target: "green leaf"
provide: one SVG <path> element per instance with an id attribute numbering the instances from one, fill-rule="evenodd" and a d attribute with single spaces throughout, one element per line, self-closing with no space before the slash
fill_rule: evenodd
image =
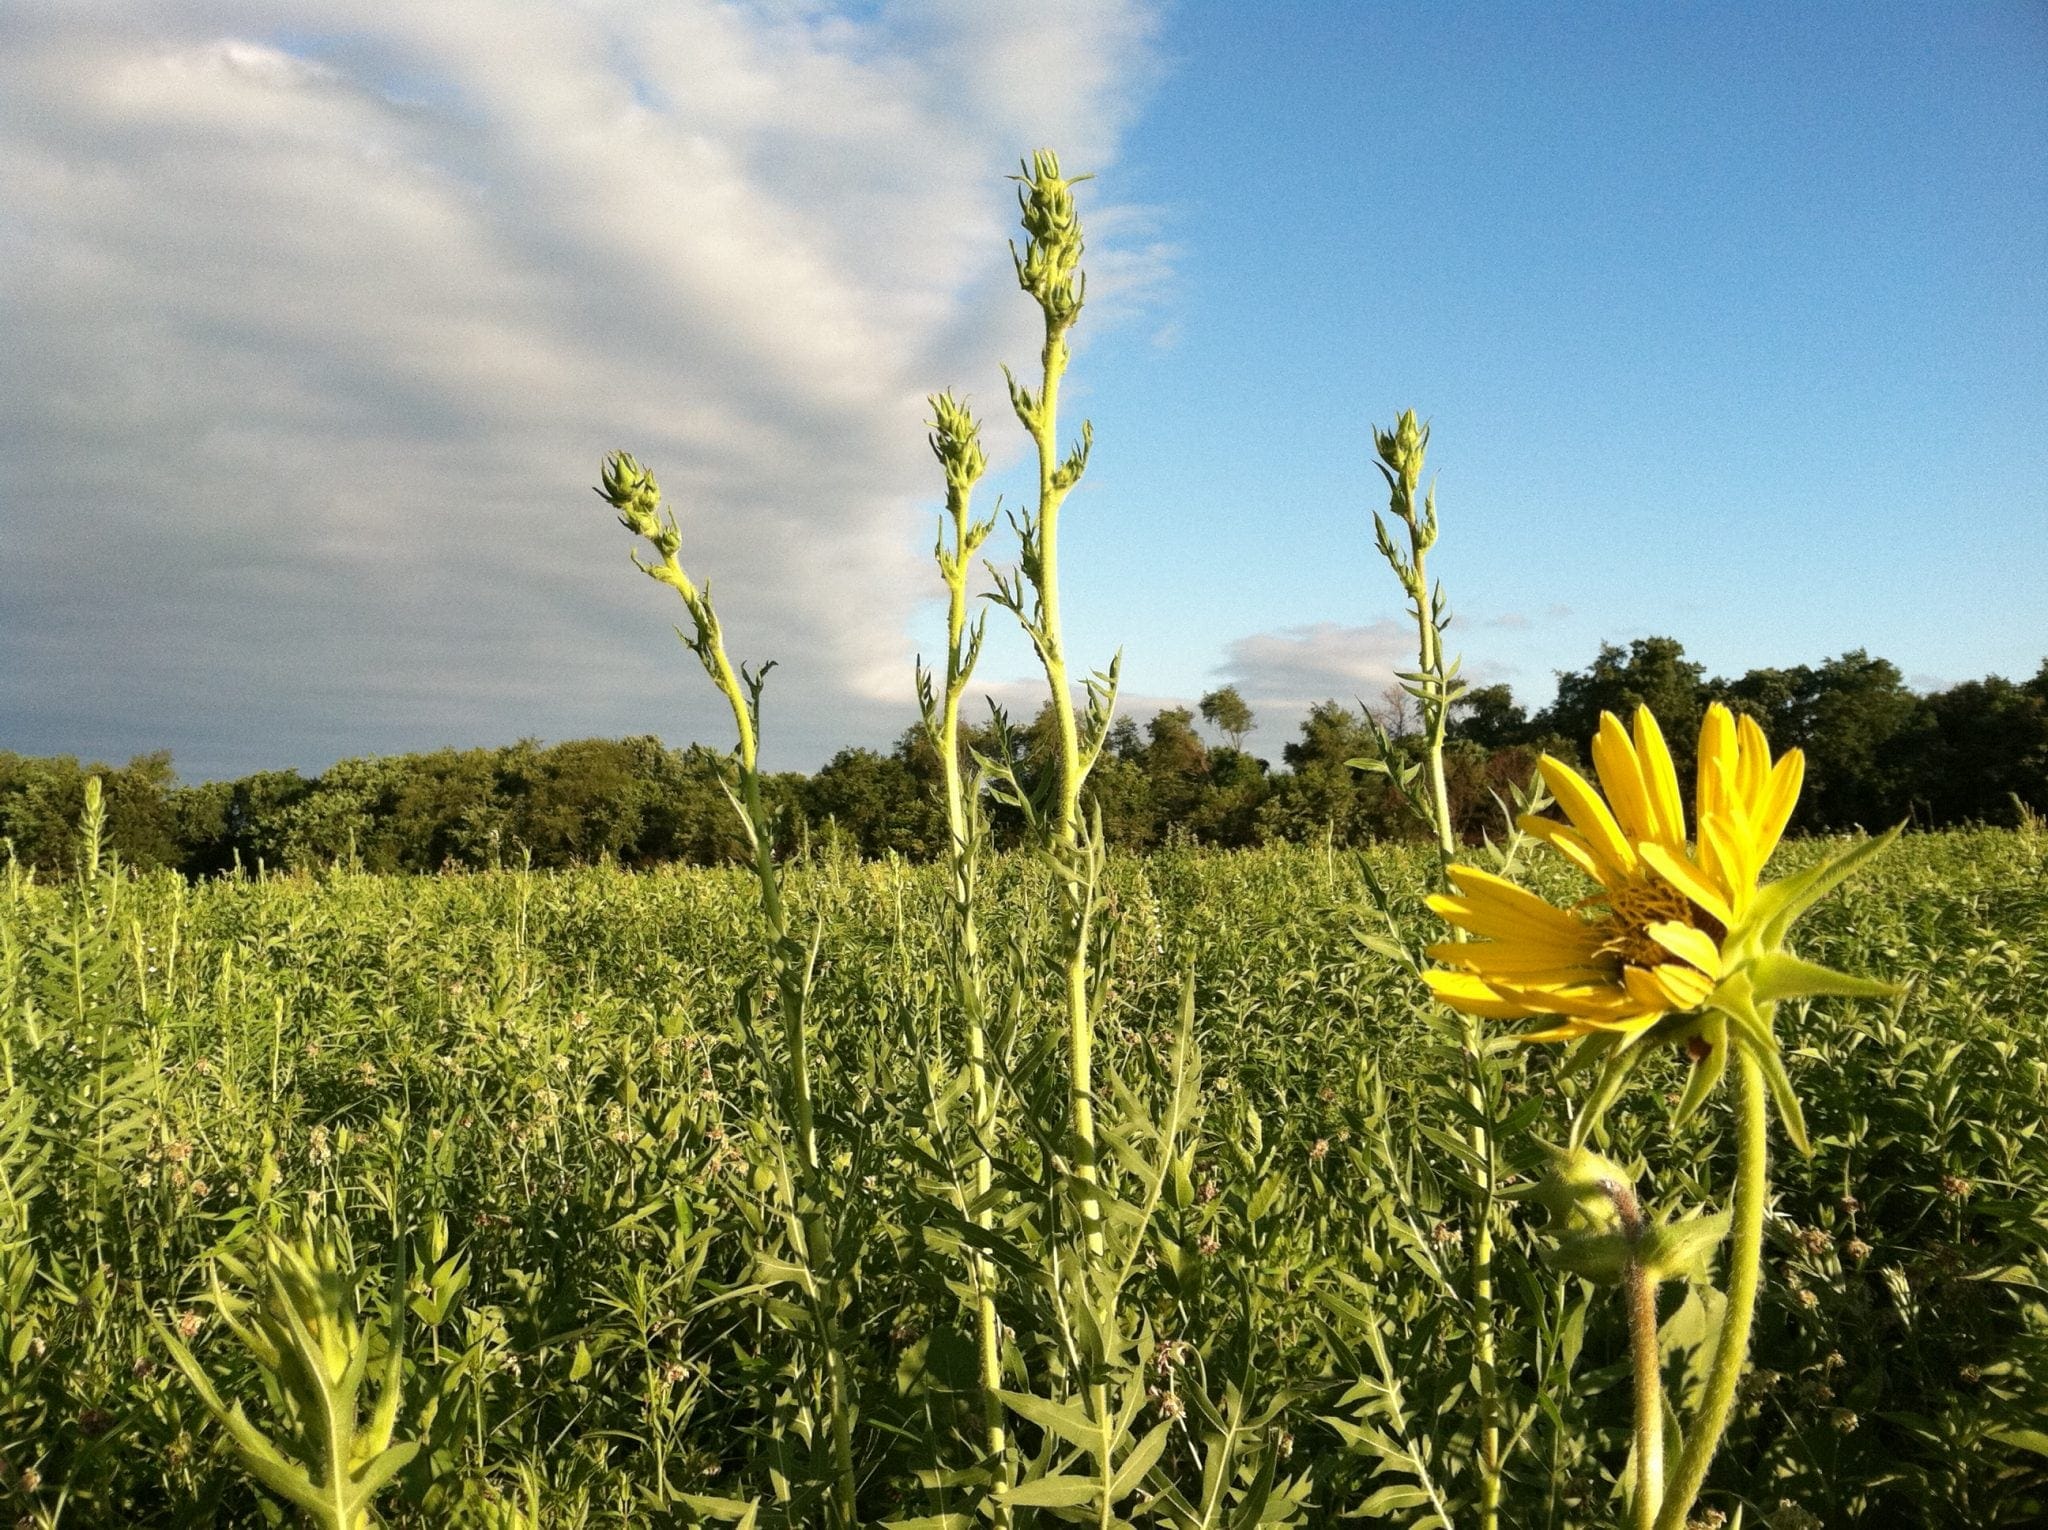
<path id="1" fill-rule="evenodd" d="M 1873 839 L 1862 841 L 1819 865 L 1762 889 L 1752 904 L 1744 923 L 1745 929 L 1759 932 L 1764 950 L 1780 948 L 1792 923 L 1865 863 L 1887 848 L 1903 829 L 1903 823 Z"/>
<path id="2" fill-rule="evenodd" d="M 2010 1428 L 1991 1430 L 1991 1437 L 2001 1443 L 2029 1451 L 2044 1456 L 2048 1456 L 2048 1431 L 2029 1428 Z"/>
<path id="3" fill-rule="evenodd" d="M 753 1523 L 758 1513 L 758 1506 L 753 1502 L 700 1494 L 681 1492 L 674 1494 L 677 1500 L 700 1514 L 719 1521 L 749 1525 Z"/>
<path id="4" fill-rule="evenodd" d="M 1692 1066 L 1686 1089 L 1671 1118 L 1672 1127 L 1681 1127 L 1691 1120 L 1703 1106 L 1725 1074 L 1729 1047 L 1728 1027 L 1725 1018 L 1717 1014 L 1702 1016 L 1696 1038 L 1708 1049 Z"/>
<path id="5" fill-rule="evenodd" d="M 1777 1048 L 1773 1045 L 1767 1049 L 1752 1048 L 1761 1066 L 1781 1120 L 1794 1146 L 1803 1157 L 1812 1157 L 1812 1149 L 1805 1125 L 1802 1108 Z"/>
<path id="6" fill-rule="evenodd" d="M 1017 1487 L 1005 1496 L 1005 1501 L 1012 1505 L 1040 1507 L 1073 1507 L 1093 1502 L 1100 1493 L 1100 1485 L 1094 1480 L 1062 1475 L 1040 1478 Z"/>
<path id="7" fill-rule="evenodd" d="M 1136 1489 L 1159 1459 L 1168 1441 L 1171 1425 L 1171 1420 L 1162 1420 L 1133 1447 L 1117 1470 L 1110 1489 L 1111 1503 L 1119 1501 Z"/>
<path id="8" fill-rule="evenodd" d="M 1380 1517 L 1405 1509 L 1418 1507 L 1430 1502 L 1429 1494 L 1420 1487 L 1407 1484 L 1395 1484 L 1381 1488 L 1367 1499 L 1356 1512 L 1360 1517 Z"/>
<path id="9" fill-rule="evenodd" d="M 1049 1431 L 1078 1448 L 1093 1452 L 1102 1446 L 1102 1432 L 1078 1404 L 1060 1403 L 1032 1394 L 1004 1389 L 998 1393 L 1007 1406 L 1020 1417 Z"/>
<path id="10" fill-rule="evenodd" d="M 1828 995 L 1857 998 L 1887 999 L 1896 997 L 1901 990 L 1901 985 L 1854 976 L 1801 959 L 1781 951 L 1772 951 L 1755 958 L 1748 967 L 1756 999 L 1765 1002 L 1812 995 Z"/>

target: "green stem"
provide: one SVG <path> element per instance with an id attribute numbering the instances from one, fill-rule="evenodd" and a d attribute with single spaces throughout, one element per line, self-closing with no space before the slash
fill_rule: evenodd
<path id="1" fill-rule="evenodd" d="M 1629 1187 L 1613 1183 L 1607 1187 L 1631 1250 L 1623 1276 L 1633 1376 L 1635 1480 L 1631 1519 L 1633 1530 L 1653 1530 L 1663 1491 L 1663 1401 L 1659 1355 L 1655 1281 L 1637 1258 L 1646 1228 L 1639 1201 Z"/>
<path id="2" fill-rule="evenodd" d="M 1478 1445 L 1479 1500 L 1481 1530 L 1497 1530 L 1501 1497 L 1501 1436 L 1497 1351 L 1493 1307 L 1494 1155 L 1483 1072 L 1482 1036 L 1477 1022 L 1465 1017 L 1461 1047 L 1467 1069 L 1467 1100 L 1479 1118 L 1467 1128 L 1471 1149 L 1488 1170 L 1473 1206 L 1469 1270 L 1475 1364 L 1481 1417 Z M 1412 489 L 1406 489 L 1394 505 L 1410 532 L 1410 593 L 1418 628 L 1419 672 L 1433 681 L 1434 698 L 1424 700 L 1430 807 L 1437 838 L 1441 881 L 1458 848 L 1450 807 L 1444 757 L 1448 707 L 1444 699 L 1442 647 L 1431 606 L 1426 560 L 1430 540 L 1415 519 Z M 1453 939 L 1463 939 L 1463 931 L 1453 929 Z"/>
<path id="3" fill-rule="evenodd" d="M 1655 1285 L 1640 1266 L 1631 1263 L 1625 1279 L 1633 1376 L 1636 1473 L 1633 1521 L 1636 1530 L 1652 1530 L 1661 1501 L 1663 1478 L 1663 1421 L 1656 1310 Z"/>
<path id="4" fill-rule="evenodd" d="M 949 464 L 948 513 L 953 529 L 953 553 L 939 557 L 948 592 L 948 660 L 937 745 L 942 767 L 954 925 L 953 983 L 965 1033 L 972 1128 L 975 1140 L 971 1218 L 979 1228 L 992 1229 L 995 1215 L 987 1203 L 993 1182 L 990 1142 L 994 1130 L 995 1104 L 989 1078 L 985 981 L 981 965 L 975 903 L 979 842 L 960 759 L 960 710 L 979 644 L 968 635 L 969 564 L 987 527 L 976 528 L 970 513 L 970 494 L 981 460 L 978 448 L 957 478 Z M 995 1299 L 995 1267 L 985 1250 L 969 1249 L 967 1263 L 974 1296 L 975 1326 L 985 1450 L 1001 1485 L 1006 1485 L 1007 1432 L 1002 1398 L 1000 1326 Z M 998 1492 L 991 1521 L 999 1530 L 1006 1530 L 1012 1519 Z"/>
<path id="5" fill-rule="evenodd" d="M 1737 1044 L 1739 1087 L 1737 1099 L 1738 1153 L 1725 1313 L 1710 1366 L 1703 1403 L 1669 1483 L 1666 1498 L 1654 1530 L 1681 1530 L 1696 1500 L 1729 1421 L 1746 1362 L 1760 1284 L 1763 1218 L 1768 1195 L 1767 1100 L 1763 1067 L 1745 1045 Z"/>
<path id="6" fill-rule="evenodd" d="M 1061 632 L 1058 563 L 1059 514 L 1066 493 L 1057 482 L 1057 410 L 1060 382 L 1068 358 L 1061 325 L 1049 314 L 1042 356 L 1042 386 L 1030 425 L 1039 463 L 1039 506 L 1036 518 L 1038 630 L 1040 656 L 1048 683 L 1057 739 L 1057 801 L 1051 827 L 1070 906 L 1063 966 L 1069 1059 L 1069 1104 L 1074 1170 L 1086 1245 L 1092 1258 L 1107 1251 L 1097 1188 L 1099 1170 L 1092 1093 L 1092 1022 L 1088 1010 L 1089 971 L 1085 902 L 1071 858 L 1079 843 L 1082 772 L 1079 730 Z"/>
<path id="7" fill-rule="evenodd" d="M 692 617 L 696 637 L 690 645 L 731 708 L 737 733 L 736 756 L 741 806 L 752 848 L 761 910 L 768 929 L 770 962 L 788 1055 L 789 1087 L 798 1139 L 801 1190 L 797 1210 L 805 1260 L 818 1286 L 813 1336 L 822 1353 L 834 1475 L 829 1500 L 835 1530 L 855 1530 L 857 1515 L 852 1385 L 837 1319 L 842 1284 L 835 1248 L 823 1216 L 810 1214 L 806 1207 L 822 1207 L 835 1190 L 824 1182 L 813 1098 L 807 1012 L 807 955 L 792 937 L 774 855 L 773 830 L 761 792 L 756 721 L 748 684 L 728 658 L 717 618 L 705 592 L 688 577 L 672 547 L 657 543 L 663 561 L 641 568 L 679 593 Z"/>

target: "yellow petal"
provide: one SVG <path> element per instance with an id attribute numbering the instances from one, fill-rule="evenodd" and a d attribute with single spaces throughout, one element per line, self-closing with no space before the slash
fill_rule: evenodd
<path id="1" fill-rule="evenodd" d="M 1657 721 L 1647 706 L 1639 706 L 1634 719 L 1635 745 L 1646 788 L 1658 823 L 1657 839 L 1673 848 L 1682 848 L 1686 835 L 1681 793 L 1674 762 Z"/>
<path id="2" fill-rule="evenodd" d="M 1633 872 L 1638 860 L 1611 813 L 1594 789 L 1574 769 L 1546 754 L 1539 760 L 1539 768 L 1550 790 L 1594 856 L 1613 870 L 1612 874 L 1624 877 Z M 1604 882 L 1610 880 L 1608 873 L 1599 877 Z"/>
<path id="3" fill-rule="evenodd" d="M 1602 789 L 1623 832 L 1630 840 L 1659 838 L 1633 744 L 1616 716 L 1604 711 L 1590 750 Z"/>
<path id="4" fill-rule="evenodd" d="M 1729 789 L 1735 781 L 1738 745 L 1733 717 L 1725 705 L 1715 702 L 1708 707 L 1702 721 L 1698 745 L 1695 820 L 1699 821 L 1724 807 Z"/>
<path id="5" fill-rule="evenodd" d="M 1652 968 L 1632 967 L 1625 969 L 1624 980 L 1630 996 L 1643 1008 L 1657 1013 L 1682 1012 L 1696 1008 L 1712 991 L 1713 985 L 1692 967 L 1675 964 L 1662 964 Z"/>
<path id="6" fill-rule="evenodd" d="M 1563 982 L 1602 981 L 1608 974 L 1606 964 L 1599 961 L 1590 947 L 1575 960 L 1575 953 L 1546 944 L 1493 941 L 1437 943 L 1425 948 L 1430 958 L 1445 965 L 1470 971 L 1490 981 L 1497 978 Z"/>
<path id="7" fill-rule="evenodd" d="M 1755 860 L 1754 838 L 1739 815 L 1731 809 L 1700 821 L 1701 850 L 1710 853 L 1730 893 L 1730 901 L 1738 918 L 1755 889 L 1757 874 L 1761 869 Z"/>
<path id="8" fill-rule="evenodd" d="M 1575 865 L 1595 882 L 1612 873 L 1605 870 L 1581 837 L 1568 826 L 1558 820 L 1523 814 L 1516 822 L 1523 831 L 1544 842 Z"/>
<path id="9" fill-rule="evenodd" d="M 1503 980 L 1491 985 L 1496 991 L 1524 1005 L 1528 1013 L 1544 1013 L 1606 1021 L 1624 1018 L 1637 1012 L 1639 1007 L 1625 990 L 1608 980 L 1554 984 L 1516 983 Z"/>
<path id="10" fill-rule="evenodd" d="M 1752 810 L 1763 794 L 1771 763 L 1768 743 L 1760 727 L 1752 716 L 1744 713 L 1738 720 L 1739 758 L 1738 791 L 1745 810 Z"/>
<path id="11" fill-rule="evenodd" d="M 1665 1000 L 1665 1008 L 1680 1012 L 1695 1009 L 1705 1002 L 1714 989 L 1714 981 L 1693 966 L 1679 963 L 1663 963 L 1647 970 L 1648 975 Z M 1635 972 L 1643 969 L 1628 969 L 1631 977 Z"/>
<path id="12" fill-rule="evenodd" d="M 1721 952 L 1711 936 L 1697 927 L 1672 921 L 1650 923 L 1646 928 L 1647 933 L 1663 948 L 1709 977 L 1718 977 L 1721 963 Z"/>
<path id="13" fill-rule="evenodd" d="M 1805 760 L 1802 750 L 1792 748 L 1775 764 L 1762 805 L 1758 810 L 1757 832 L 1758 862 L 1760 869 L 1777 846 L 1794 808 L 1803 782 Z"/>
<path id="14" fill-rule="evenodd" d="M 1687 857 L 1658 845 L 1645 845 L 1642 851 L 1644 860 L 1662 879 L 1682 893 L 1701 909 L 1725 926 L 1733 925 L 1735 916 L 1730 897 Z"/>
<path id="15" fill-rule="evenodd" d="M 1625 1035 L 1633 1035 L 1645 1030 L 1662 1018 L 1662 1011 L 1655 1013 L 1635 1013 L 1609 1020 L 1589 1020 L 1584 1023 L 1592 1030 Z"/>
<path id="16" fill-rule="evenodd" d="M 1593 1033 L 1597 1028 L 1583 1021 L 1572 1020 L 1543 1031 L 1517 1033 L 1509 1039 L 1515 1042 L 1530 1043 L 1572 1041 Z"/>
<path id="17" fill-rule="evenodd" d="M 1483 1018 L 1520 1019 L 1548 1012 L 1503 997 L 1482 980 L 1468 973 L 1433 970 L 1422 973 L 1424 981 L 1439 1001 L 1454 1009 Z"/>
<path id="18" fill-rule="evenodd" d="M 1443 919 L 1478 935 L 1492 938 L 1533 940 L 1575 950 L 1585 945 L 1588 927 L 1581 920 L 1501 878 L 1471 867 L 1453 866 L 1449 872 L 1458 896 L 1430 895 L 1424 902 Z"/>

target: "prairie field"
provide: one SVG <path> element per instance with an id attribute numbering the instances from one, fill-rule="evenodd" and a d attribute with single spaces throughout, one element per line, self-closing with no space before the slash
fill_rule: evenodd
<path id="1" fill-rule="evenodd" d="M 1468 1157 L 1453 1047 L 1399 948 L 1430 939 L 1433 851 L 1276 848 L 1108 860 L 1094 933 L 1097 1126 L 1121 1328 L 1077 1337 L 1063 1328 L 1059 1172 L 1059 913 L 1043 858 L 1000 856 L 981 872 L 998 1119 L 970 1149 L 947 953 L 945 868 L 824 858 L 785 868 L 791 929 L 816 951 L 808 1008 L 816 1129 L 834 1208 L 801 1231 L 785 1224 L 792 1153 L 773 1092 L 788 1070 L 762 994 L 763 937 L 753 877 L 742 869 L 236 878 L 195 882 L 104 867 L 66 886 L 10 876 L 0 906 L 0 1509 L 18 1525 L 252 1525 L 284 1521 L 231 1455 L 165 1340 L 175 1334 L 220 1391 L 260 1422 L 290 1409 L 220 1316 L 257 1262 L 264 1230 L 325 1229 L 395 1394 L 394 1437 L 419 1444 L 375 1504 L 387 1524 L 822 1523 L 813 1328 L 829 1319 L 862 1523 L 975 1524 L 985 1454 L 968 1271 L 992 1271 L 1021 1523 L 1098 1517 L 1057 1487 L 1081 1414 L 1046 1382 L 1082 1352 L 1121 1377 L 1118 1524 L 1417 1523 L 1459 1507 L 1433 1466 L 1470 1447 L 1474 1382 L 1462 1355 Z M 2048 1517 L 2048 883 L 2040 834 L 1981 830 L 1905 837 L 1801 927 L 1802 956 L 1908 985 L 1894 1002 L 1788 1002 L 1776 1024 L 1813 1142 L 1806 1158 L 1777 1136 L 1752 1363 L 1702 1504 L 1767 1525 L 2021 1527 Z M 1628 1331 L 1613 1294 L 1544 1261 L 1544 1212 L 1509 1198 L 1496 1266 L 1506 1525 L 1614 1524 L 1630 1446 Z M 1674 1135 L 1664 1117 L 1687 1061 L 1667 1050 L 1608 1111 L 1605 1148 L 1663 1201 L 1717 1202 L 1731 1155 L 1726 1092 Z M 1505 1051 L 1500 1115 L 1529 1137 L 1561 1140 L 1588 1076 L 1565 1077 L 1558 1048 Z M 1660 1343 L 1675 1402 L 1697 1384 L 1717 1298 L 1683 1281 L 1663 1288 Z M 788 1246 L 833 1241 L 830 1310 Z M 1831 846 L 1789 842 L 1773 870 L 1796 869 Z M 1523 877 L 1568 897 L 1567 872 L 1536 864 Z M 961 1178 L 984 1149 L 994 1171 L 985 1192 Z"/>

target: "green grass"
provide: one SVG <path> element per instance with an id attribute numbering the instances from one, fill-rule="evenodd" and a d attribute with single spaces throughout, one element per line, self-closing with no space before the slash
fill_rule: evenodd
<path id="1" fill-rule="evenodd" d="M 374 1287 L 400 1240 L 410 1250 L 400 1437 L 425 1444 L 378 1505 L 393 1524 L 511 1524 L 514 1504 L 537 1500 L 545 1525 L 687 1524 L 754 1501 L 799 1523 L 810 1460 L 788 1292 L 764 1276 L 786 1157 L 762 1126 L 774 1035 L 738 1023 L 762 949 L 751 873 L 593 871 L 408 879 L 353 875 L 185 885 L 168 877 L 0 891 L 0 1516 L 28 1525 L 260 1524 L 265 1512 L 151 1324 L 199 1318 L 192 1346 L 226 1395 L 272 1417 L 263 1381 L 205 1299 L 208 1262 L 320 1214 L 338 1217 Z M 1207 1462 L 1221 1503 L 1266 1501 L 1269 1521 L 1329 1525 L 1369 1501 L 1408 1524 L 1428 1467 L 1475 1427 L 1448 1359 L 1462 1311 L 1445 1046 L 1409 977 L 1360 940 L 1374 925 L 1355 857 L 1281 849 L 1109 863 L 1099 1031 L 1105 1144 L 1126 1128 L 1131 1157 L 1104 1152 L 1111 1193 L 1134 1207 L 1162 1165 L 1123 1303 L 1153 1389 L 1135 1433 L 1164 1424 L 1157 1459 L 1121 1512 L 1138 1523 L 1168 1485 L 1195 1501 Z M 1816 1146 L 1803 1163 L 1779 1139 L 1754 1373 L 1705 1500 L 1754 1524 L 2020 1526 L 2048 1516 L 2048 892 L 2041 838 L 1991 832 L 1910 838 L 1802 925 L 1804 955 L 1913 984 L 1900 1005 L 1788 1004 L 1779 1019 Z M 794 925 L 821 938 L 811 1017 L 823 1152 L 843 1191 L 862 1521 L 963 1513 L 981 1424 L 954 1188 L 961 1133 L 941 869 L 828 862 L 790 872 Z M 1627 1345 L 1618 1302 L 1540 1265 L 1540 1214 L 1518 1212 L 1501 1274 L 1511 1525 L 1611 1524 L 1630 1438 Z M 1011 1389 L 1032 1392 L 1058 1347 L 1030 1187 L 1045 1167 L 1030 1128 L 1062 1114 L 1057 902 L 1044 861 L 993 862 L 983 923 L 1003 1019 L 1009 1199 L 994 1233 Z M 1649 1163 L 1644 1188 L 1662 1203 L 1713 1201 L 1726 1181 L 1725 1100 L 1688 1130 L 1683 1164 Z M 1154 1142 L 1187 972 L 1193 973 L 1199 1116 Z M 1618 1159 L 1655 1143 L 1683 1061 L 1660 1062 L 1609 1117 Z M 1538 1135 L 1561 1137 L 1568 1094 L 1549 1048 L 1510 1066 L 1510 1104 L 1527 1098 Z M 1682 1396 L 1712 1313 L 1666 1288 L 1667 1383 Z M 1416 928 L 1427 857 L 1387 849 L 1371 863 Z M 1539 1406 L 1539 1381 L 1569 1370 L 1568 1404 Z M 1259 1448 L 1214 1450 L 1233 1416 Z M 1022 1422 L 1036 1474 L 1052 1457 Z"/>

